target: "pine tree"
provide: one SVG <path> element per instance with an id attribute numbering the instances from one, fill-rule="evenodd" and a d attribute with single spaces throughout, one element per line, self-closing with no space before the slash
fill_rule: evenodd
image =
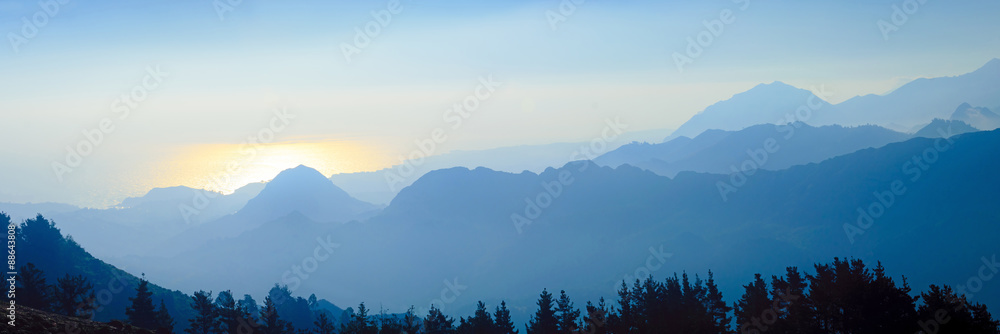
<path id="1" fill-rule="evenodd" d="M 17 301 L 25 306 L 41 310 L 52 310 L 53 287 L 47 284 L 43 272 L 35 267 L 34 263 L 28 263 L 20 268 L 20 279 L 17 283 L 19 284 L 18 293 L 21 298 Z"/>
<path id="2" fill-rule="evenodd" d="M 134 326 L 154 330 L 156 329 L 156 312 L 153 304 L 152 295 L 148 287 L 148 281 L 143 274 L 136 289 L 136 296 L 129 299 L 132 305 L 126 308 L 125 313 L 127 316 L 127 322 Z"/>
<path id="3" fill-rule="evenodd" d="M 402 322 L 402 332 L 406 334 L 416 334 L 421 330 L 422 321 L 415 313 L 414 307 L 412 305 L 404 315 Z"/>
<path id="4" fill-rule="evenodd" d="M 368 315 L 368 310 L 363 302 L 359 304 L 357 313 L 351 313 L 350 320 L 346 323 L 341 325 L 341 334 L 377 334 L 378 329 Z"/>
<path id="5" fill-rule="evenodd" d="M 603 334 L 608 333 L 608 317 L 609 313 L 603 297 L 601 297 L 597 306 L 594 306 L 589 300 L 585 307 L 587 312 L 584 316 L 583 322 L 584 326 L 584 333 L 595 334 Z"/>
<path id="6" fill-rule="evenodd" d="M 174 326 L 175 324 L 174 320 L 170 315 L 163 300 L 161 298 L 161 303 L 158 310 L 156 312 L 155 317 L 156 323 L 155 328 L 159 331 L 157 332 L 164 331 L 168 333 L 173 333 Z"/>
<path id="7" fill-rule="evenodd" d="M 618 291 L 618 312 L 611 312 L 608 316 L 608 323 L 609 331 L 613 333 L 619 333 L 626 334 L 635 333 L 636 329 L 636 324 L 635 304 L 632 293 L 625 281 L 623 281 Z"/>
<path id="8" fill-rule="evenodd" d="M 292 330 L 291 325 L 285 321 L 279 318 L 278 312 L 275 304 L 271 297 L 267 296 L 264 301 L 264 306 L 260 310 L 260 314 L 259 318 L 261 322 L 260 330 L 262 334 L 281 334 Z"/>
<path id="9" fill-rule="evenodd" d="M 526 326 L 526 332 L 529 334 L 556 334 L 559 330 L 559 322 L 555 315 L 554 304 L 552 294 L 548 293 L 544 288 L 537 302 L 538 308 L 535 314 Z"/>
<path id="10" fill-rule="evenodd" d="M 728 333 L 732 319 L 728 314 L 732 309 L 726 303 L 714 280 L 714 275 L 712 271 L 709 271 L 706 286 L 705 306 L 708 314 L 711 318 L 712 322 L 712 326 L 709 332 L 714 334 L 721 333 Z"/>
<path id="11" fill-rule="evenodd" d="M 777 316 L 776 311 L 772 310 L 772 302 L 768 294 L 767 284 L 760 274 L 755 274 L 755 280 L 750 284 L 744 286 L 745 292 L 739 301 L 735 303 L 734 308 L 737 324 L 737 331 L 741 333 L 746 333 L 752 331 L 756 331 L 761 332 L 768 331 L 773 324 L 770 319 L 771 313 L 774 313 L 774 319 Z"/>
<path id="12" fill-rule="evenodd" d="M 315 333 L 318 334 L 332 334 L 335 332 L 335 328 L 333 324 L 328 317 L 326 312 L 320 312 L 317 318 L 314 322 L 315 328 L 316 326 Z"/>
<path id="13" fill-rule="evenodd" d="M 485 305 L 481 300 L 477 304 L 477 308 L 473 316 L 468 319 L 471 333 L 480 334 L 492 334 L 496 327 L 493 319 L 491 315 L 487 310 Z"/>
<path id="14" fill-rule="evenodd" d="M 401 334 L 403 330 L 402 325 L 399 319 L 394 316 L 388 315 L 385 310 L 380 308 L 378 319 L 377 334 Z"/>
<path id="15" fill-rule="evenodd" d="M 450 334 L 455 333 L 454 319 L 444 315 L 437 307 L 432 304 L 427 316 L 424 319 L 423 325 L 425 333 L 430 334 Z"/>
<path id="16" fill-rule="evenodd" d="M 56 310 L 61 314 L 73 317 L 87 318 L 92 317 L 93 312 L 96 308 L 95 301 L 95 297 L 92 285 L 83 275 L 71 276 L 67 274 L 62 278 L 57 279 L 57 284 L 54 295 Z"/>
<path id="17" fill-rule="evenodd" d="M 196 313 L 194 318 L 189 319 L 189 327 L 184 331 L 191 334 L 206 334 L 215 333 L 219 326 L 217 316 L 217 312 L 212 302 L 211 296 L 212 292 L 198 291 L 192 297 L 191 307 Z"/>
<path id="18" fill-rule="evenodd" d="M 797 267 L 787 267 L 785 277 L 773 276 L 771 295 L 779 317 L 774 325 L 775 331 L 794 334 L 801 333 L 814 333 L 819 331 L 814 318 L 814 314 L 810 301 L 805 297 L 808 284 L 804 276 L 798 272 Z"/>
<path id="19" fill-rule="evenodd" d="M 215 306 L 219 317 L 220 333 L 227 334 L 237 334 L 239 327 L 242 314 L 236 304 L 236 302 L 233 297 L 231 291 L 227 290 L 219 293 L 215 300 Z"/>
<path id="20" fill-rule="evenodd" d="M 557 302 L 557 310 L 558 314 L 557 318 L 558 322 L 558 333 L 568 334 L 573 333 L 579 330 L 578 321 L 581 311 L 575 308 L 572 302 L 564 290 L 561 290 L 559 299 Z"/>
<path id="21" fill-rule="evenodd" d="M 496 330 L 496 334 L 516 334 L 520 331 L 516 329 L 512 321 L 509 310 L 506 306 L 505 301 L 501 301 L 500 306 L 496 308 L 494 315 L 494 319 Z"/>
<path id="22" fill-rule="evenodd" d="M 240 311 L 242 317 L 248 323 L 255 323 L 260 312 L 259 308 L 255 300 L 249 294 L 245 294 L 243 299 L 239 300 L 237 303 L 237 307 Z"/>

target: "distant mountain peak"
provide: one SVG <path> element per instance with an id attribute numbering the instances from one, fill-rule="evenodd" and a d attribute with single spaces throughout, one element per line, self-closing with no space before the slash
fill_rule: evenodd
<path id="1" fill-rule="evenodd" d="M 317 221 L 344 220 L 366 211 L 373 210 L 375 206 L 352 197 L 317 170 L 304 165 L 300 165 L 281 172 L 265 185 L 258 195 L 249 201 L 240 213 L 245 215 L 258 216 L 274 219 L 296 211 L 305 216 Z"/>
<path id="2" fill-rule="evenodd" d="M 1000 127 L 1000 116 L 985 107 L 974 107 L 967 103 L 962 103 L 951 115 L 950 119 L 964 122 L 978 129 L 985 130 L 992 130 Z"/>

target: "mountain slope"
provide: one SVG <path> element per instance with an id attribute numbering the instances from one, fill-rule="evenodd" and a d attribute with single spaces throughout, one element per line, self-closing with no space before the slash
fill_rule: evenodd
<path id="1" fill-rule="evenodd" d="M 296 212 L 311 220 L 326 223 L 341 223 L 356 219 L 361 219 L 377 213 L 379 208 L 372 204 L 355 199 L 314 169 L 302 165 L 281 172 L 241 209 L 233 214 L 225 216 L 214 221 L 193 227 L 153 247 L 148 254 L 158 256 L 172 256 L 201 246 L 214 239 L 230 238 L 258 227 L 265 223 Z"/>
<path id="2" fill-rule="evenodd" d="M 958 120 L 951 120 L 935 119 L 930 123 L 919 130 L 913 135 L 916 137 L 935 138 L 948 137 L 959 134 L 980 131 L 963 122 Z"/>
<path id="3" fill-rule="evenodd" d="M 817 110 L 828 109 L 829 104 L 816 96 L 808 90 L 801 89 L 779 82 L 775 82 L 768 84 L 760 84 L 747 91 L 735 95 L 729 99 L 713 104 L 694 116 L 677 129 L 670 137 L 674 138 L 679 136 L 694 137 L 709 129 L 716 129 L 734 131 L 756 124 L 771 124 L 790 121 L 795 119 L 788 119 L 787 115 L 794 115 L 796 109 L 811 103 L 817 106 Z"/>
<path id="4" fill-rule="evenodd" d="M 760 124 L 737 131 L 708 130 L 692 140 L 686 140 L 682 137 L 662 144 L 628 144 L 593 160 L 599 165 L 616 167 L 622 164 L 628 164 L 671 177 L 682 171 L 689 171 L 724 174 L 732 173 L 734 168 L 741 168 L 749 161 L 758 168 L 769 170 L 780 170 L 796 165 L 819 162 L 832 157 L 871 147 L 880 147 L 886 144 L 909 139 L 909 135 L 874 126 L 845 127 L 837 126 L 812 127 L 802 122 L 783 125 Z"/>
<path id="5" fill-rule="evenodd" d="M 978 129 L 987 130 L 992 130 L 1000 127 L 1000 116 L 985 107 L 973 107 L 967 103 L 964 103 L 959 106 L 951 116 L 950 119 L 964 122 Z"/>
<path id="6" fill-rule="evenodd" d="M 138 278 L 127 272 L 94 257 L 71 238 L 63 236 L 53 222 L 39 215 L 26 221 L 19 227 L 17 249 L 19 255 L 17 259 L 19 266 L 32 263 L 45 274 L 46 281 L 51 284 L 65 275 L 84 275 L 93 286 L 99 308 L 95 314 L 95 321 L 109 321 L 115 319 L 125 319 L 125 309 L 129 302 L 129 298 L 134 297 L 138 282 Z M 155 304 L 163 300 L 169 312 L 176 322 L 175 329 L 179 332 L 188 326 L 187 320 L 194 315 L 194 311 L 189 307 L 190 297 L 179 291 L 168 290 L 154 283 L 166 281 L 165 277 L 151 277 L 149 287 Z M 7 223 L 6 216 L 0 214 L 0 223 Z"/>
<path id="7" fill-rule="evenodd" d="M 858 96 L 834 105 L 824 102 L 807 91 L 778 82 L 759 85 L 747 91 L 735 95 L 731 98 L 709 106 L 680 126 L 668 140 L 680 136 L 694 137 L 708 129 L 737 130 L 759 124 L 781 124 L 796 121 L 805 122 L 812 125 L 834 125 L 853 126 L 874 124 L 901 132 L 907 132 L 936 118 L 947 119 L 955 106 L 964 103 L 982 106 L 1000 106 L 1000 59 L 993 59 L 974 71 L 959 76 L 916 79 L 887 94 Z M 796 112 L 802 107 L 807 107 L 808 111 Z"/>
<path id="8" fill-rule="evenodd" d="M 898 130 L 911 128 L 916 125 L 928 122 L 934 118 L 947 119 L 954 107 L 963 103 L 991 106 L 1000 104 L 1000 59 L 993 59 L 980 68 L 970 73 L 951 77 L 927 78 L 916 79 L 885 95 L 869 95 L 852 98 L 834 106 L 830 113 L 818 113 L 814 119 L 815 124 L 835 124 L 848 125 L 877 124 Z"/>

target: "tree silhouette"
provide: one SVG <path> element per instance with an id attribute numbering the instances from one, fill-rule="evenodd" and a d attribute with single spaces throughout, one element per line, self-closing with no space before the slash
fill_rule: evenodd
<path id="1" fill-rule="evenodd" d="M 57 284 L 54 296 L 57 311 L 64 315 L 85 318 L 92 316 L 92 312 L 97 308 L 94 304 L 95 299 L 92 284 L 88 282 L 87 278 L 82 275 L 71 276 L 67 274 L 62 278 L 57 279 Z"/>
<path id="2" fill-rule="evenodd" d="M 266 296 L 264 302 L 264 306 L 260 309 L 260 313 L 259 317 L 261 322 L 260 327 L 261 333 L 266 334 L 281 334 L 286 332 L 290 332 L 293 330 L 291 325 L 286 321 L 280 319 L 275 302 L 271 298 L 270 296 Z"/>
<path id="3" fill-rule="evenodd" d="M 316 328 L 314 332 L 317 334 L 333 334 L 335 331 L 335 327 L 326 314 L 326 312 L 320 312 L 317 318 L 314 322 L 314 325 Z"/>
<path id="4" fill-rule="evenodd" d="M 548 293 L 544 288 L 537 302 L 538 309 L 534 315 L 526 326 L 526 332 L 529 334 L 554 334 L 559 332 L 559 322 L 555 315 L 556 311 L 553 307 L 554 302 L 552 294 Z"/>
<path id="5" fill-rule="evenodd" d="M 435 306 L 432 303 L 428 314 L 424 319 L 423 325 L 425 333 L 430 334 L 446 334 L 455 333 L 454 323 L 455 321 L 453 318 L 446 316 Z"/>
<path id="6" fill-rule="evenodd" d="M 808 284 L 805 277 L 799 273 L 797 267 L 787 267 L 785 277 L 772 276 L 771 296 L 778 318 L 773 325 L 775 332 L 796 334 L 801 333 L 814 333 L 820 330 L 814 321 L 815 317 L 811 302 L 806 296 L 806 291 Z"/>
<path id="7" fill-rule="evenodd" d="M 609 310 L 608 310 L 603 297 L 601 297 L 597 306 L 594 306 L 589 300 L 585 307 L 587 312 L 584 316 L 583 322 L 584 326 L 584 333 L 597 334 L 603 334 L 608 333 L 608 325 L 607 327 Z"/>
<path id="8" fill-rule="evenodd" d="M 158 330 L 166 331 L 168 333 L 172 333 L 174 328 L 175 323 L 174 320 L 169 313 L 165 304 L 161 298 L 161 302 L 159 307 L 155 314 L 156 328 Z"/>
<path id="9" fill-rule="evenodd" d="M 842 260 L 835 258 L 832 264 L 815 264 L 816 275 L 808 275 L 810 290 L 810 299 L 815 311 L 816 325 L 823 331 L 852 333 L 876 331 L 882 333 L 912 333 L 917 331 L 915 308 L 916 297 L 909 296 L 910 289 L 903 278 L 903 286 L 897 287 L 894 281 L 884 274 L 884 269 L 879 263 L 874 271 L 869 270 L 861 260 Z"/>
<path id="10" fill-rule="evenodd" d="M 219 293 L 214 302 L 219 321 L 220 333 L 229 334 L 237 334 L 240 324 L 242 312 L 237 306 L 231 292 L 228 290 L 219 292 Z"/>
<path id="11" fill-rule="evenodd" d="M 21 297 L 18 302 L 28 307 L 47 311 L 52 309 L 53 287 L 47 284 L 43 272 L 35 267 L 34 263 L 28 263 L 20 267 L 20 276 L 18 292 Z"/>
<path id="12" fill-rule="evenodd" d="M 189 327 L 184 331 L 191 334 L 206 334 L 215 333 L 219 327 L 217 310 L 212 302 L 211 297 L 212 293 L 201 290 L 196 292 L 191 298 L 191 308 L 195 310 L 196 314 L 194 318 L 189 319 Z"/>
<path id="13" fill-rule="evenodd" d="M 519 332 L 515 327 L 511 319 L 510 312 L 506 305 L 505 301 L 501 301 L 501 304 L 495 309 L 494 318 L 495 326 L 496 330 L 496 334 L 516 334 Z"/>
<path id="14" fill-rule="evenodd" d="M 148 329 L 156 329 L 156 314 L 152 299 L 152 294 L 149 290 L 148 283 L 144 275 L 140 279 L 136 291 L 136 296 L 128 299 L 131 301 L 131 305 L 126 308 L 125 312 L 127 316 L 127 322 L 135 326 Z"/>
<path id="15" fill-rule="evenodd" d="M 350 315 L 350 320 L 341 325 L 341 334 L 377 334 L 378 329 L 368 315 L 368 310 L 363 302 L 359 304 L 358 311 Z"/>
<path id="16" fill-rule="evenodd" d="M 741 333 L 746 333 L 752 331 L 762 332 L 770 330 L 778 315 L 772 307 L 772 300 L 770 299 L 767 284 L 760 274 L 756 274 L 753 282 L 743 287 L 745 291 L 741 298 L 736 302 L 733 309 L 736 319 L 737 331 Z"/>
<path id="17" fill-rule="evenodd" d="M 422 324 L 422 320 L 415 314 L 414 308 L 415 307 L 411 306 L 404 315 L 401 325 L 402 325 L 402 332 L 409 334 L 415 334 L 419 332 Z"/>
<path id="18" fill-rule="evenodd" d="M 558 322 L 558 333 L 569 334 L 579 331 L 579 327 L 577 323 L 580 315 L 580 310 L 574 308 L 574 306 L 568 295 L 566 294 L 565 290 L 560 290 L 560 296 L 557 302 L 557 310 L 558 314 L 557 318 Z"/>
<path id="19" fill-rule="evenodd" d="M 924 333 L 948 334 L 957 333 L 998 333 L 999 322 L 994 320 L 984 305 L 978 304 L 973 305 L 969 303 L 965 296 L 959 296 L 948 286 L 939 287 L 931 284 L 928 291 L 921 294 L 924 303 L 918 309 L 918 325 Z"/>
<path id="20" fill-rule="evenodd" d="M 714 334 L 725 333 L 729 333 L 729 329 L 732 319 L 728 314 L 732 309 L 726 303 L 714 280 L 714 275 L 712 271 L 708 271 L 708 279 L 706 283 L 705 308 L 711 322 L 708 332 Z"/>

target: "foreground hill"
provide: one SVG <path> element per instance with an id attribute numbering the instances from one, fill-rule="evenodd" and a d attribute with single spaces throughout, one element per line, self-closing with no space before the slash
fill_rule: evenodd
<path id="1" fill-rule="evenodd" d="M 3 333 L 16 334 L 63 334 L 67 333 L 86 334 L 154 334 L 154 331 L 138 328 L 118 321 L 104 322 L 99 322 L 65 316 L 42 311 L 26 307 L 18 307 L 17 312 L 17 325 L 12 328 L 3 323 Z"/>
<path id="2" fill-rule="evenodd" d="M 134 297 L 139 280 L 136 276 L 94 257 L 72 239 L 64 237 L 52 222 L 39 215 L 20 224 L 18 232 L 17 250 L 19 255 L 17 259 L 19 267 L 31 262 L 45 274 L 46 280 L 52 284 L 65 275 L 84 275 L 93 286 L 98 308 L 93 319 L 100 321 L 109 321 L 115 319 L 125 319 L 125 309 L 129 302 L 129 298 Z M 189 305 L 190 297 L 179 291 L 172 291 L 152 283 L 148 285 L 154 301 L 157 305 L 161 299 L 177 323 L 176 327 L 179 331 L 187 327 L 187 320 L 195 314 Z M 0 223 L 7 225 L 8 216 L 0 214 Z"/>

